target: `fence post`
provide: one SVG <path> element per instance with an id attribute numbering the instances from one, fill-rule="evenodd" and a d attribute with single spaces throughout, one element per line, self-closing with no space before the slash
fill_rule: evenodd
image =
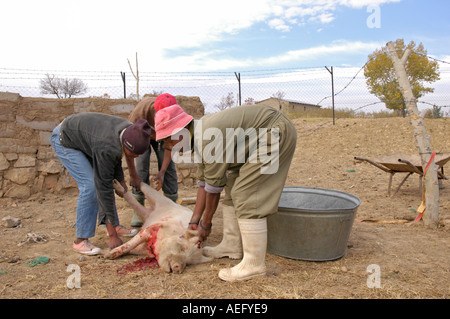
<path id="1" fill-rule="evenodd" d="M 123 80 L 124 95 L 124 99 L 126 99 L 126 83 L 125 76 L 125 72 L 121 72 L 122 82 Z"/>
<path id="2" fill-rule="evenodd" d="M 429 139 L 430 137 L 426 132 L 423 119 L 418 110 L 416 100 L 412 92 L 411 86 L 406 71 L 406 63 L 411 53 L 410 49 L 406 50 L 400 61 L 393 43 L 389 42 L 387 45 L 389 52 L 398 80 L 407 109 L 411 124 L 413 128 L 414 134 L 421 159 L 424 174 L 423 178 L 424 189 L 425 193 L 423 197 L 426 207 L 426 213 L 424 217 L 425 225 L 428 227 L 437 228 L 439 221 L 439 190 L 437 174 L 438 167 L 435 164 Z M 426 169 L 428 165 L 428 170 Z"/>
<path id="3" fill-rule="evenodd" d="M 325 65 L 325 67 L 331 75 L 332 91 L 332 103 L 333 121 L 333 125 L 335 125 L 335 113 L 334 96 L 334 77 L 333 66 L 331 66 L 331 71 Z"/>
<path id="4" fill-rule="evenodd" d="M 243 105 L 241 103 L 241 88 L 240 73 L 238 73 L 234 72 L 235 75 L 238 81 L 239 89 L 239 105 Z"/>

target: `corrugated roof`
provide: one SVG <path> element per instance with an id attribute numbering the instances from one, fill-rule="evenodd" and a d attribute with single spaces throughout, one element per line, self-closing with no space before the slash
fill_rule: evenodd
<path id="1" fill-rule="evenodd" d="M 281 99 L 273 97 L 272 97 L 256 102 L 256 104 L 272 99 L 274 99 L 284 101 L 291 103 L 295 103 L 300 104 L 309 105 L 317 107 L 321 107 L 320 105 L 308 103 L 300 101 L 285 99 Z"/>

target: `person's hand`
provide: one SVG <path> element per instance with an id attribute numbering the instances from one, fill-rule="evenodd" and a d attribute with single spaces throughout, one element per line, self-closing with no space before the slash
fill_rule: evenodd
<path id="1" fill-rule="evenodd" d="M 190 224 L 189 222 L 188 230 L 198 230 L 198 223 L 191 222 Z"/>
<path id="2" fill-rule="evenodd" d="M 207 239 L 207 238 L 210 234 L 212 229 L 212 223 L 206 225 L 201 221 L 200 221 L 198 226 L 199 240 L 199 244 Z"/>
<path id="3" fill-rule="evenodd" d="M 127 192 L 127 188 L 126 183 L 125 181 L 120 182 L 115 179 L 113 181 L 113 186 L 115 190 L 115 192 L 119 197 L 123 198 L 124 194 Z"/>
<path id="4" fill-rule="evenodd" d="M 130 176 L 130 186 L 131 186 L 137 190 L 140 190 L 140 185 L 142 181 L 142 179 L 141 179 L 136 175 L 137 176 L 131 175 Z"/>
<path id="5" fill-rule="evenodd" d="M 163 184 L 164 180 L 165 173 L 160 171 L 153 180 L 153 181 L 155 184 L 155 188 L 158 192 L 161 189 Z"/>

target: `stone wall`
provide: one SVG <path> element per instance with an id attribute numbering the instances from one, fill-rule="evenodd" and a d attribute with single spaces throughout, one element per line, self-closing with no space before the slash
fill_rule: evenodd
<path id="1" fill-rule="evenodd" d="M 99 112 L 127 118 L 137 102 L 133 100 L 125 99 L 82 98 L 60 99 L 22 97 L 17 93 L 0 92 L 0 200 L 7 198 L 25 199 L 35 194 L 50 192 L 60 193 L 68 189 L 77 188 L 76 183 L 60 162 L 50 145 L 49 139 L 54 128 L 66 117 L 71 114 L 83 112 Z M 204 106 L 198 97 L 176 96 L 178 103 L 188 113 L 199 119 L 204 113 Z M 194 183 L 196 169 L 195 164 L 178 164 L 177 168 L 180 184 L 190 186 Z M 156 157 L 152 156 L 151 171 L 153 175 L 157 173 Z M 125 159 L 123 161 L 125 176 L 128 176 Z"/>

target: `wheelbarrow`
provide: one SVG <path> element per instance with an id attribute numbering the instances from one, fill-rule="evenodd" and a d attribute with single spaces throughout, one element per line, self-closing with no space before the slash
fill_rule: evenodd
<path id="1" fill-rule="evenodd" d="M 408 155 L 401 153 L 396 153 L 398 154 L 389 155 L 376 158 L 372 160 L 370 159 L 359 157 L 354 157 L 355 160 L 363 161 L 367 162 L 380 169 L 390 174 L 388 189 L 388 194 L 391 195 L 391 192 L 393 176 L 398 173 L 403 173 L 407 174 L 396 189 L 392 197 L 396 194 L 409 177 L 415 173 L 419 175 L 420 190 L 422 187 L 423 170 L 420 155 Z M 444 175 L 444 165 L 450 161 L 450 154 L 436 154 L 435 159 L 435 163 L 439 168 L 438 172 L 439 185 L 441 186 L 443 179 L 448 180 L 449 178 Z"/>

